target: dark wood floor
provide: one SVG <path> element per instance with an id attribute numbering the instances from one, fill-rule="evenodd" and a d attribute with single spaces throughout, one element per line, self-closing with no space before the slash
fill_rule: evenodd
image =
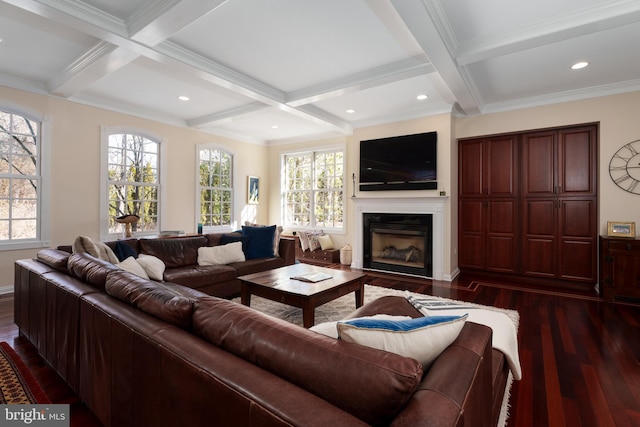
<path id="1" fill-rule="evenodd" d="M 553 291 L 543 287 L 523 289 L 520 284 L 473 278 L 460 278 L 451 283 L 374 273 L 366 280 L 369 284 L 424 293 L 516 310 L 520 313 L 519 347 L 524 379 L 513 383 L 509 427 L 537 426 L 640 426 L 640 305 L 602 302 L 594 291 Z M 0 297 L 0 340 L 9 342 L 25 360 L 51 399 L 56 403 L 68 403 L 72 405 L 72 426 L 99 426 L 98 422 L 74 394 L 42 360 L 28 341 L 19 336 L 13 320 L 13 297 Z"/>

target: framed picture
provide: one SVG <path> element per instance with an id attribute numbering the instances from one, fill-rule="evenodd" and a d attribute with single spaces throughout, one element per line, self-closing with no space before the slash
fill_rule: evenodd
<path id="1" fill-rule="evenodd" d="M 259 177 L 253 176 L 248 176 L 247 189 L 247 203 L 250 204 L 254 204 L 254 205 L 259 203 Z"/>
<path id="2" fill-rule="evenodd" d="M 617 237 L 629 237 L 636 238 L 635 227 L 635 222 L 618 222 L 610 221 L 606 224 L 608 224 L 608 236 Z"/>

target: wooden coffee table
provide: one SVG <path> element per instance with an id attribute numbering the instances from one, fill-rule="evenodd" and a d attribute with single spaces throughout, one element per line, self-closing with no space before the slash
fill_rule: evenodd
<path id="1" fill-rule="evenodd" d="M 303 326 L 308 328 L 314 325 L 315 313 L 315 308 L 354 291 L 356 308 L 362 307 L 364 296 L 364 274 L 358 272 L 346 271 L 321 267 L 301 263 L 239 277 L 241 285 L 241 301 L 243 305 L 250 306 L 251 294 L 292 306 L 302 308 L 303 314 Z M 313 283 L 292 279 L 291 277 L 314 272 L 321 272 L 333 276 L 328 279 Z"/>

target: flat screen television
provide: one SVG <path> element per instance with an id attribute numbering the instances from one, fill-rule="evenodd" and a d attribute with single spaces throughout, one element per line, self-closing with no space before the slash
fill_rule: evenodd
<path id="1" fill-rule="evenodd" d="M 359 179 L 361 191 L 437 189 L 437 131 L 417 134 L 360 141 L 360 175 Z"/>

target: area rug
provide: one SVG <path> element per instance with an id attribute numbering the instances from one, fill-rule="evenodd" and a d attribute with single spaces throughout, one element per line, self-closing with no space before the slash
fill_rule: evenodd
<path id="1" fill-rule="evenodd" d="M 10 345 L 5 342 L 0 342 L 0 404 L 44 404 L 51 403 L 47 396 L 28 369 L 24 363 Z"/>
<path id="2" fill-rule="evenodd" d="M 251 295 L 251 307 L 262 312 L 297 325 L 302 326 L 302 309 Z M 355 295 L 351 293 L 321 306 L 315 309 L 315 324 L 340 320 L 355 310 Z M 406 291 L 386 288 L 370 285 L 365 285 L 364 296 L 364 304 L 370 302 L 380 297 L 390 295 L 405 296 Z M 519 315 L 518 311 L 486 306 L 438 297 L 432 297 L 446 302 L 458 302 L 462 305 L 487 309 L 504 313 L 512 320 L 517 331 L 519 324 Z M 513 377 L 510 372 L 508 379 L 498 424 L 499 427 L 505 426 L 509 415 L 509 406 L 510 392 L 513 381 Z M 236 298 L 232 301 L 240 303 L 240 298 Z M 410 293 L 419 297 L 425 295 Z"/>

